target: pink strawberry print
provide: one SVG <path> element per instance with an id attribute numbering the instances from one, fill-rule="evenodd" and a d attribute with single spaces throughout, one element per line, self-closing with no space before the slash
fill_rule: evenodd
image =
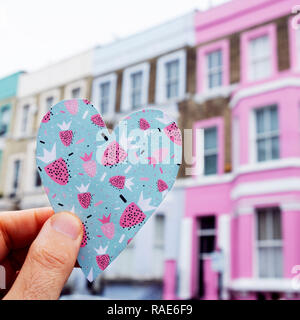
<path id="1" fill-rule="evenodd" d="M 89 104 L 91 104 L 91 102 L 87 99 L 83 99 L 83 102 L 88 105 Z"/>
<path id="2" fill-rule="evenodd" d="M 71 113 L 69 114 L 76 115 L 78 111 L 78 100 L 74 99 L 72 100 L 68 100 L 64 102 L 64 104 L 69 112 Z"/>
<path id="3" fill-rule="evenodd" d="M 66 146 L 70 146 L 71 142 L 72 144 L 73 136 L 73 131 L 71 130 L 69 130 L 71 123 L 71 121 L 68 123 L 63 122 L 62 124 L 58 124 L 58 127 L 62 130 L 59 132 L 59 136 L 60 138 L 62 143 Z"/>
<path id="4" fill-rule="evenodd" d="M 124 150 L 116 141 L 112 141 L 104 152 L 102 159 L 102 164 L 105 166 L 111 166 L 119 164 L 117 163 L 122 163 L 126 158 L 127 157 L 127 153 Z"/>
<path id="5" fill-rule="evenodd" d="M 44 116 L 42 119 L 42 123 L 46 123 L 50 121 L 51 115 L 54 115 L 50 112 L 52 111 L 48 111 Z"/>
<path id="6" fill-rule="evenodd" d="M 88 192 L 88 190 L 89 184 L 85 186 L 83 184 L 79 187 L 76 187 L 79 192 L 77 195 L 78 200 L 82 208 L 86 209 L 90 207 L 92 196 L 90 192 Z"/>
<path id="7" fill-rule="evenodd" d="M 69 178 L 69 174 L 67 165 L 64 159 L 62 158 L 60 158 L 47 165 L 44 169 L 48 176 L 55 182 L 60 185 L 66 185 L 68 182 Z"/>
<path id="8" fill-rule="evenodd" d="M 83 157 L 79 157 L 85 162 L 82 165 L 84 170 L 90 178 L 91 177 L 95 177 L 97 170 L 97 166 L 95 161 L 93 160 L 92 159 L 93 152 L 92 151 L 89 155 L 85 154 Z"/>
<path id="9" fill-rule="evenodd" d="M 62 142 L 65 146 L 70 146 L 70 145 L 72 142 L 73 136 L 73 132 L 70 130 L 66 130 L 68 131 L 63 131 L 59 132 L 59 135 Z"/>
<path id="10" fill-rule="evenodd" d="M 111 184 L 112 185 L 118 189 L 123 189 L 125 184 L 125 176 L 114 176 L 110 178 L 109 181 Z"/>
<path id="11" fill-rule="evenodd" d="M 45 173 L 55 182 L 60 185 L 65 185 L 68 183 L 69 179 L 69 173 L 68 166 L 66 162 L 63 158 L 56 159 L 56 144 L 55 142 L 51 150 L 49 152 L 47 149 L 43 149 L 44 154 L 42 155 L 44 156 L 37 156 L 37 159 L 41 160 L 43 162 L 49 164 L 44 167 Z"/>
<path id="12" fill-rule="evenodd" d="M 146 217 L 146 216 L 142 211 L 136 204 L 132 202 L 130 205 L 128 205 L 122 214 L 120 220 L 120 226 L 123 228 L 128 228 L 130 229 L 135 226 L 143 222 Z"/>
<path id="13" fill-rule="evenodd" d="M 105 215 L 103 215 L 103 219 L 97 219 L 104 224 L 101 227 L 101 229 L 103 233 L 107 238 L 111 240 L 114 236 L 115 232 L 115 230 L 113 222 L 110 222 L 110 219 L 111 215 L 110 213 L 108 217 L 105 217 Z"/>
<path id="14" fill-rule="evenodd" d="M 142 118 L 141 118 L 139 122 L 140 129 L 142 130 L 146 130 L 150 128 L 150 124 L 149 123 L 146 119 Z"/>
<path id="15" fill-rule="evenodd" d="M 161 179 L 160 178 L 157 182 L 158 191 L 161 192 L 162 192 L 168 189 L 168 184 L 167 186 L 166 182 Z"/>
<path id="16" fill-rule="evenodd" d="M 103 271 L 107 268 L 110 262 L 110 258 L 108 254 L 102 254 L 104 255 L 100 255 L 96 256 L 96 261 L 100 269 Z"/>
<path id="17" fill-rule="evenodd" d="M 86 231 L 86 227 L 84 223 L 82 224 L 83 226 L 83 236 L 81 244 L 80 248 L 81 247 L 85 247 L 87 244 L 88 238 L 89 240 L 88 235 Z"/>
<path id="18" fill-rule="evenodd" d="M 102 118 L 99 114 L 95 114 L 97 115 L 93 115 L 91 118 L 92 123 L 97 126 L 102 128 L 105 127 L 105 123 Z"/>
<path id="19" fill-rule="evenodd" d="M 78 199 L 79 202 L 82 207 L 82 208 L 86 209 L 90 206 L 91 200 L 91 193 L 89 192 L 85 192 L 87 193 L 82 193 L 77 195 Z"/>
<path id="20" fill-rule="evenodd" d="M 175 122 L 172 122 L 171 124 L 164 128 L 164 131 L 165 133 L 173 143 L 174 143 L 181 146 L 182 144 L 182 140 L 181 133 Z"/>

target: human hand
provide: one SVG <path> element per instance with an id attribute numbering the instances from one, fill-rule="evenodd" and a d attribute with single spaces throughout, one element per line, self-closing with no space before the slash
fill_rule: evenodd
<path id="1" fill-rule="evenodd" d="M 0 263 L 5 269 L 7 290 L 0 290 L 0 294 L 6 294 L 3 299 L 58 299 L 62 289 L 70 274 L 75 264 L 82 239 L 83 232 L 81 223 L 78 217 L 71 213 L 65 212 L 55 214 L 51 208 L 42 208 L 19 211 L 9 212 L 0 212 Z"/>

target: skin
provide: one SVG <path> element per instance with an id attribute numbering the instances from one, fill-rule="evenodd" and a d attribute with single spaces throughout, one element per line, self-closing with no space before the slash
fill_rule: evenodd
<path id="1" fill-rule="evenodd" d="M 11 300 L 33 300 L 58 299 L 63 287 L 75 265 L 83 234 L 83 230 L 82 225 L 78 217 L 71 213 L 67 212 L 62 212 L 54 215 L 52 208 L 40 208 L 20 211 L 6 212 L 0 212 L 0 264 L 5 268 L 6 282 L 6 290 L 0 290 L 0 298 Z"/>

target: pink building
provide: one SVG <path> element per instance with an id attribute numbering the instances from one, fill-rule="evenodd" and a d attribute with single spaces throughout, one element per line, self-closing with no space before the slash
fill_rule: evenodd
<path id="1" fill-rule="evenodd" d="M 175 188 L 183 193 L 184 207 L 180 223 L 180 239 L 176 255 L 165 262 L 164 298 L 196 299 L 300 299 L 300 287 L 296 279 L 300 269 L 300 250 L 298 246 L 300 239 L 300 34 L 297 26 L 298 19 L 293 9 L 297 4 L 296 0 L 234 0 L 221 6 L 197 14 L 195 22 L 197 64 L 196 95 L 182 108 L 191 122 L 184 127 L 194 129 L 194 155 L 197 160 L 194 166 L 195 174 L 192 178 L 182 179 Z"/>

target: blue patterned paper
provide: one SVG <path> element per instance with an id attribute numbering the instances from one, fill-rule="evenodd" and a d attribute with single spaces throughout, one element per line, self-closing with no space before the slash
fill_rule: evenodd
<path id="1" fill-rule="evenodd" d="M 37 165 L 46 193 L 55 212 L 59 212 L 64 210 L 76 213 L 83 223 L 85 232 L 78 258 L 78 262 L 87 278 L 92 281 L 118 256 L 148 219 L 155 211 L 174 184 L 181 161 L 182 149 L 182 144 L 180 131 L 172 119 L 160 110 L 147 108 L 130 114 L 121 121 L 114 131 L 110 134 L 97 110 L 86 100 L 75 99 L 62 101 L 52 107 L 48 113 L 43 117 L 37 137 Z"/>

